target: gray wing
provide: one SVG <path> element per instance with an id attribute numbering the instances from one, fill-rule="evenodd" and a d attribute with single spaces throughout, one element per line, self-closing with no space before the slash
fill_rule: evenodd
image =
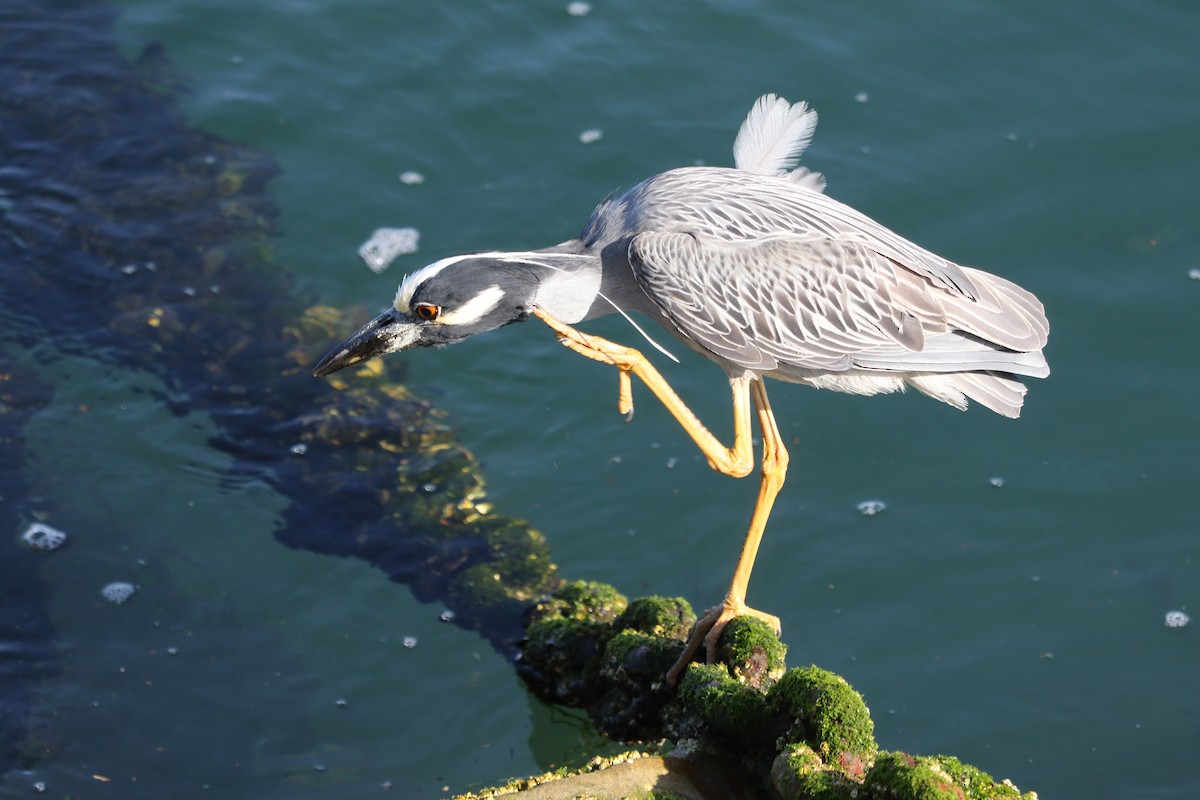
<path id="1" fill-rule="evenodd" d="M 1031 294 L 1004 280 L 978 270 L 966 270 L 979 295 L 973 298 L 932 284 L 930 280 L 860 242 L 837 240 L 821 236 L 775 236 L 749 241 L 733 242 L 671 232 L 642 232 L 629 245 L 629 261 L 643 290 L 687 337 L 736 366 L 764 372 L 786 366 L 823 372 L 837 372 L 855 369 L 930 372 L 993 370 L 1033 375 L 1046 367 L 1039 351 L 1049 330 L 1039 302 Z"/>
<path id="2" fill-rule="evenodd" d="M 609 231 L 656 232 L 688 232 L 723 243 L 746 246 L 790 236 L 803 242 L 823 240 L 849 245 L 858 244 L 865 250 L 892 260 L 936 286 L 986 303 L 985 296 L 964 268 L 922 248 L 856 210 L 821 193 L 806 190 L 801 183 L 736 170 L 708 167 L 694 167 L 672 170 L 650 178 L 589 221 L 589 227 L 602 228 L 619 218 Z"/>

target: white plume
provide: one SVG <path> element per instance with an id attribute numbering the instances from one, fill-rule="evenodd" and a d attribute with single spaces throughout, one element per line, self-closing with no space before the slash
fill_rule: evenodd
<path id="1" fill-rule="evenodd" d="M 826 179 L 822 173 L 813 171 L 805 167 L 798 167 L 787 174 L 788 179 L 807 189 L 820 193 L 823 193 L 826 186 Z"/>
<path id="2" fill-rule="evenodd" d="M 757 100 L 742 125 L 736 137 L 733 149 L 735 164 L 738 169 L 771 176 L 783 176 L 796 167 L 801 155 L 811 141 L 819 116 L 802 101 L 794 104 L 774 94 L 765 94 Z"/>

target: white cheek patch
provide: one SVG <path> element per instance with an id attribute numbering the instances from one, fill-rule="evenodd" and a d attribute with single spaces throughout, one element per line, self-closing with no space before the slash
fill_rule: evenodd
<path id="1" fill-rule="evenodd" d="M 491 286 L 481 292 L 458 308 L 443 313 L 436 322 L 445 325 L 470 325 L 477 322 L 498 306 L 505 293 L 497 286 Z"/>

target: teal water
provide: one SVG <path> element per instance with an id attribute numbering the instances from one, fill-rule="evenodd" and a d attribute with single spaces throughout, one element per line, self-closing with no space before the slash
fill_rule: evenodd
<path id="1" fill-rule="evenodd" d="M 672 165 L 729 162 L 733 134 L 753 99 L 766 90 L 809 101 L 823 116 L 805 163 L 827 174 L 831 193 L 941 254 L 1015 279 L 1044 299 L 1052 324 L 1049 380 L 1032 382 L 1023 418 L 1013 423 L 974 409 L 965 415 L 921 397 L 853 398 L 780 385 L 771 394 L 794 459 L 751 586 L 751 603 L 781 615 L 792 664 L 814 663 L 842 674 L 868 699 L 883 747 L 952 754 L 1047 797 L 1191 798 L 1200 795 L 1196 625 L 1166 628 L 1167 611 L 1197 613 L 1200 347 L 1200 207 L 1198 14 L 1188 3 L 674 3 L 594 2 L 587 16 L 568 15 L 565 4 L 122 1 L 118 35 L 130 56 L 157 40 L 188 84 L 181 100 L 191 125 L 267 150 L 283 168 L 270 189 L 281 210 L 275 256 L 326 304 L 386 306 L 402 273 L 457 251 L 546 245 L 572 236 L 602 196 Z M 479 637 L 448 624 L 368 565 L 285 549 L 272 538 L 284 500 L 257 481 L 230 484 L 204 415 L 175 416 L 160 405 L 151 379 L 72 355 L 20 353 L 56 389 L 52 403 L 25 428 L 36 494 L 56 499 L 55 526 L 80 534 L 40 567 L 63 652 L 59 674 L 40 683 L 33 708 L 55 736 L 50 758 L 0 784 L 0 797 L 26 797 L 40 780 L 51 797 L 363 797 L 370 796 L 437 797 L 578 759 L 598 740 L 582 720 L 528 698 L 510 666 Z M 756 486 L 715 475 L 644 392 L 629 427 L 616 414 L 613 375 L 562 351 L 538 325 L 521 325 L 442 351 L 408 354 L 410 384 L 447 412 L 460 440 L 480 458 L 496 509 L 542 529 L 563 575 L 612 582 L 628 594 L 681 594 L 703 607 L 723 592 Z M 681 366 L 657 362 L 703 419 L 727 436 L 728 393 L 717 369 L 684 353 Z M 416 226 L 422 249 L 375 276 L 355 254 L 374 228 Z M 125 606 L 105 604 L 97 589 L 111 580 L 135 580 L 141 591 Z M 612 318 L 588 329 L 633 344 L 636 334 Z M 865 518 L 856 503 L 883 499 L 884 513 Z M 426 177 L 418 186 L 397 179 L 407 169 Z"/>

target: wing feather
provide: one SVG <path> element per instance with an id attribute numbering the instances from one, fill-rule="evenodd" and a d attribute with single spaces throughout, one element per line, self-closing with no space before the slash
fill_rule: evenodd
<path id="1" fill-rule="evenodd" d="M 867 370 L 941 373 L 982 370 L 1041 376 L 1049 372 L 1039 348 L 1045 343 L 1046 327 L 1036 299 L 1013 284 L 973 269 L 970 276 L 986 295 L 981 303 L 936 286 L 861 243 L 814 237 L 780 237 L 744 242 L 719 241 L 688 233 L 644 232 L 631 239 L 628 258 L 638 282 L 663 313 L 692 341 L 736 366 L 764 372 L 784 367 L 817 371 Z M 976 383 L 952 388 L 973 397 L 989 389 Z"/>
<path id="2" fill-rule="evenodd" d="M 667 171 L 634 188 L 627 199 L 636 229 L 648 231 L 688 231 L 725 242 L 743 242 L 786 236 L 817 238 L 864 245 L 938 286 L 990 305 L 995 300 L 983 297 L 966 269 L 917 245 L 843 203 L 818 192 L 798 190 L 795 182 L 735 170 L 707 167 L 691 167 Z"/>

